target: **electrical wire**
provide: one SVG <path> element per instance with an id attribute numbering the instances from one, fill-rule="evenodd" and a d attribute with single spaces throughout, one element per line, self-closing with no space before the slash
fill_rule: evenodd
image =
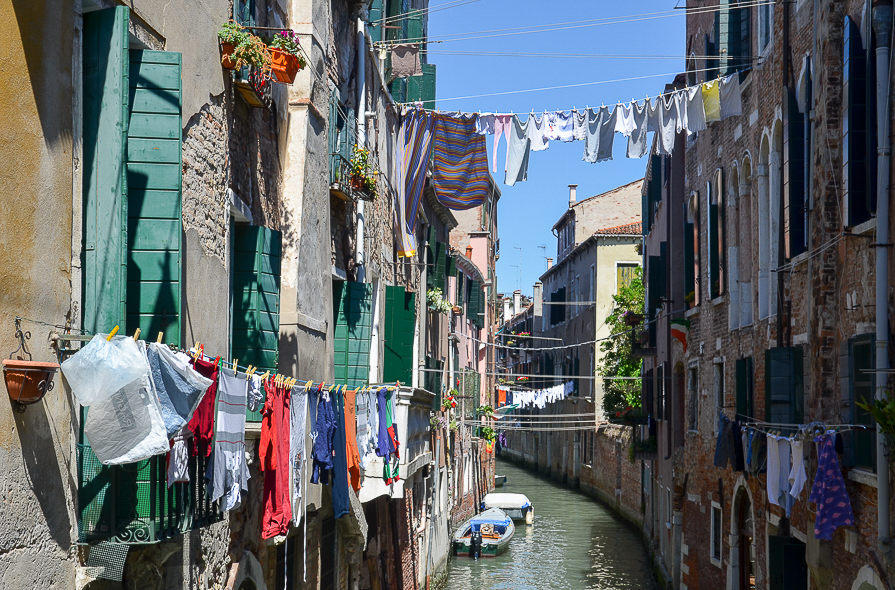
<path id="1" fill-rule="evenodd" d="M 594 59 L 630 59 L 645 60 L 649 59 L 662 60 L 668 60 L 695 59 L 699 60 L 712 59 L 719 59 L 719 56 L 692 55 L 691 56 L 653 55 L 611 54 L 570 54 L 554 53 L 520 52 L 480 51 L 459 51 L 436 49 L 427 49 L 428 54 L 447 55 L 476 56 L 504 57 L 547 58 Z M 762 60 L 762 56 L 736 56 L 737 61 L 757 61 Z"/>
<path id="2" fill-rule="evenodd" d="M 387 24 L 404 20 L 411 18 L 415 18 L 435 12 L 439 12 L 445 10 L 480 1 L 481 0 L 452 0 L 452 1 L 422 9 L 414 9 L 402 14 L 388 17 L 370 23 L 371 26 L 378 26 L 378 23 Z"/>

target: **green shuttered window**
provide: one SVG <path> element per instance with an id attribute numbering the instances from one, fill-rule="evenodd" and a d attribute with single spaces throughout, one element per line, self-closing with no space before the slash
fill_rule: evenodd
<path id="1" fill-rule="evenodd" d="M 803 368 L 803 349 L 799 347 L 786 348 L 780 347 L 765 350 L 765 409 L 766 421 L 773 423 L 792 424 L 801 423 L 803 418 L 803 385 L 804 381 Z"/>
<path id="2" fill-rule="evenodd" d="M 413 342 L 416 318 L 415 307 L 415 293 L 409 293 L 401 286 L 386 286 L 384 362 L 383 377 L 386 382 L 400 381 L 404 383 L 411 383 Z"/>
<path id="3" fill-rule="evenodd" d="M 753 366 L 752 357 L 736 360 L 736 411 L 739 417 L 751 418 L 754 416 L 753 403 Z"/>
<path id="4" fill-rule="evenodd" d="M 373 305 L 373 283 L 333 282 L 334 341 L 335 361 L 334 360 L 335 382 L 347 384 L 350 388 L 367 384 L 369 380 Z"/>

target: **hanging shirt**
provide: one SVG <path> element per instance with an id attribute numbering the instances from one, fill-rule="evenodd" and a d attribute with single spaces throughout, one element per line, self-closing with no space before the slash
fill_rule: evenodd
<path id="1" fill-rule="evenodd" d="M 635 127 L 628 139 L 627 158 L 641 158 L 647 153 L 648 149 L 648 105 L 644 102 L 643 104 L 635 103 L 631 103 L 632 111 L 632 117 L 634 121 Z"/>
<path id="2" fill-rule="evenodd" d="M 512 186 L 517 182 L 526 181 L 530 152 L 531 142 L 528 136 L 528 127 L 531 121 L 530 117 L 523 125 L 517 116 L 512 115 L 512 128 L 509 134 L 506 171 L 505 180 L 505 184 Z"/>
<path id="3" fill-rule="evenodd" d="M 706 82 L 702 85 L 701 90 L 703 99 L 706 122 L 709 123 L 721 121 L 719 81 L 716 80 L 711 82 Z"/>
<path id="4" fill-rule="evenodd" d="M 495 174 L 499 171 L 497 166 L 498 158 L 498 152 L 499 142 L 502 135 L 506 137 L 506 141 L 508 145 L 508 149 L 505 158 L 505 171 L 508 170 L 510 153 L 509 146 L 513 130 L 513 121 L 515 117 L 513 115 L 502 114 L 494 116 L 494 136 L 492 152 L 492 173 Z"/>
<path id="5" fill-rule="evenodd" d="M 721 121 L 732 116 L 742 115 L 741 88 L 740 83 L 739 74 L 735 73 L 720 81 L 719 97 L 720 109 L 720 115 Z"/>
<path id="6" fill-rule="evenodd" d="M 634 115 L 634 109 L 632 104 L 620 104 L 615 107 L 616 114 L 616 124 L 615 131 L 622 134 L 626 138 L 630 137 L 633 132 L 638 127 Z"/>
<path id="7" fill-rule="evenodd" d="M 151 372 L 153 389 L 159 400 L 168 438 L 172 438 L 189 422 L 207 390 L 213 382 L 199 374 L 188 365 L 185 366 L 174 358 L 174 354 L 165 345 L 150 343 L 146 352 Z"/>
<path id="8" fill-rule="evenodd" d="M 378 431 L 377 456 L 386 458 L 386 461 L 390 455 L 395 452 L 395 448 L 388 431 L 390 425 L 389 418 L 390 409 L 389 405 L 392 393 L 386 387 L 382 387 L 377 394 L 378 422 Z"/>
<path id="9" fill-rule="evenodd" d="M 678 111 L 678 104 L 672 96 L 661 96 L 657 98 L 658 106 L 658 120 L 657 153 L 661 155 L 669 155 L 673 152 L 676 135 L 678 131 L 679 120 Z"/>
<path id="10" fill-rule="evenodd" d="M 549 145 L 547 117 L 546 113 L 540 117 L 532 113 L 529 117 L 529 123 L 527 128 L 531 151 L 542 151 L 548 149 Z"/>
<path id="11" fill-rule="evenodd" d="M 211 445 L 213 437 L 214 414 L 217 391 L 218 368 L 217 363 L 198 358 L 193 360 L 195 370 L 212 381 L 201 401 L 198 405 L 188 425 L 195 437 L 194 452 L 201 456 L 208 457 L 211 453 L 212 449 Z"/>
<path id="12" fill-rule="evenodd" d="M 334 412 L 335 426 L 333 440 L 333 469 L 332 502 L 335 520 L 344 516 L 350 512 L 350 502 L 348 492 L 347 434 L 346 429 L 345 401 L 342 389 L 345 387 L 339 386 L 332 393 L 332 407 Z"/>
<path id="13" fill-rule="evenodd" d="M 300 507 L 304 484 L 305 471 L 307 422 L 308 406 L 308 396 L 304 385 L 297 385 L 292 388 L 290 403 L 290 464 L 291 500 L 294 525 L 298 525 L 302 516 Z"/>
<path id="14" fill-rule="evenodd" d="M 476 115 L 476 133 L 481 135 L 494 134 L 495 130 L 495 114 L 491 113 L 483 113 Z"/>
<path id="15" fill-rule="evenodd" d="M 587 138 L 588 115 L 587 110 L 581 111 L 575 110 L 572 112 L 573 126 L 573 139 L 583 141 Z"/>
<path id="16" fill-rule="evenodd" d="M 378 417 L 376 409 L 376 395 L 370 391 L 365 391 L 358 396 L 358 403 L 357 407 L 358 417 L 358 442 L 361 461 L 360 465 L 362 470 L 366 470 L 371 462 L 376 456 L 376 451 L 378 439 Z"/>
<path id="17" fill-rule="evenodd" d="M 262 458 L 261 467 L 264 471 L 263 511 L 262 520 L 262 539 L 287 534 L 292 516 L 289 485 L 290 424 L 291 420 L 289 406 L 291 390 L 274 384 L 272 378 L 266 381 L 267 399 L 263 413 L 270 425 L 267 429 L 274 434 L 268 438 L 267 444 L 274 449 L 275 453 L 268 451 L 265 456 L 270 460 L 266 463 Z M 264 440 L 264 425 L 262 421 L 262 443 Z"/>
<path id="18" fill-rule="evenodd" d="M 789 494 L 795 499 L 798 499 L 807 480 L 805 467 L 804 442 L 800 439 L 794 438 L 791 444 L 792 466 L 788 478 L 790 486 Z"/>
<path id="19" fill-rule="evenodd" d="M 547 136 L 548 139 L 566 142 L 570 142 L 574 140 L 573 127 L 574 129 L 574 118 L 572 113 L 568 113 L 561 111 L 551 112 L 546 114 L 548 127 Z"/>
<path id="20" fill-rule="evenodd" d="M 818 466 L 809 501 L 816 504 L 815 534 L 817 539 L 831 540 L 836 528 L 843 526 L 850 526 L 854 524 L 854 518 L 849 498 L 839 465 L 832 435 L 828 433 L 814 438 L 818 446 Z"/>
<path id="21" fill-rule="evenodd" d="M 680 96 L 685 97 L 687 118 L 687 128 L 688 136 L 707 129 L 706 116 L 701 86 L 694 86 L 686 89 Z"/>
<path id="22" fill-rule="evenodd" d="M 182 436 L 174 439 L 168 457 L 167 486 L 170 488 L 174 483 L 181 482 L 189 482 L 190 480 L 188 464 L 189 454 L 186 442 Z"/>
<path id="23" fill-rule="evenodd" d="M 614 111 L 610 112 L 609 108 L 604 106 L 598 111 L 589 110 L 587 132 L 585 143 L 585 148 L 583 160 L 592 163 L 611 160 L 616 123 L 616 115 Z"/>
<path id="24" fill-rule="evenodd" d="M 213 502 L 225 496 L 222 509 L 227 512 L 240 506 L 242 490 L 247 491 L 250 476 L 245 457 L 245 445 L 244 441 L 246 417 L 246 406 L 248 382 L 230 372 L 222 371 L 219 376 L 219 384 L 213 453 L 206 469 L 205 479 L 211 483 L 209 497 Z"/>
<path id="25" fill-rule="evenodd" d="M 768 455 L 767 482 L 769 502 L 784 508 L 788 516 L 792 505 L 792 498 L 789 494 L 789 474 L 791 470 L 790 459 L 790 439 L 781 436 L 767 435 Z"/>
<path id="26" fill-rule="evenodd" d="M 356 403 L 358 394 L 357 390 L 344 391 L 344 405 L 345 429 L 347 449 L 347 461 L 348 479 L 355 493 L 359 493 L 361 487 L 360 466 L 360 461 L 357 437 L 357 420 Z"/>
<path id="27" fill-rule="evenodd" d="M 249 380 L 249 386 L 247 400 L 247 406 L 250 411 L 260 411 L 264 401 L 264 387 L 263 387 L 260 375 L 253 374 Z"/>
<path id="28" fill-rule="evenodd" d="M 330 482 L 329 478 L 333 468 L 333 438 L 336 426 L 335 417 L 331 399 L 325 392 L 318 391 L 316 395 L 316 426 L 312 435 L 313 441 L 313 469 L 310 483 L 320 483 L 326 485 Z"/>

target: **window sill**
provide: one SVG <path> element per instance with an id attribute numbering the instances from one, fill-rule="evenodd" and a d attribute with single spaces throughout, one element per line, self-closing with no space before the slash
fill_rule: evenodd
<path id="1" fill-rule="evenodd" d="M 872 232 L 876 227 L 876 217 L 853 227 L 849 233 L 859 235 L 868 234 Z"/>
<path id="2" fill-rule="evenodd" d="M 722 564 L 720 560 L 716 559 L 713 557 L 711 557 L 710 560 L 712 564 L 719 568 L 722 568 Z"/>
<path id="3" fill-rule="evenodd" d="M 849 471 L 848 476 L 849 479 L 858 483 L 874 488 L 878 488 L 877 474 L 862 468 L 854 468 Z"/>
<path id="4" fill-rule="evenodd" d="M 690 309 L 685 312 L 685 318 L 689 318 L 698 314 L 699 314 L 700 309 L 698 305 L 697 306 Z"/>
<path id="5" fill-rule="evenodd" d="M 711 300 L 712 306 L 716 306 L 725 303 L 725 298 L 724 294 L 723 294 L 716 297 Z"/>

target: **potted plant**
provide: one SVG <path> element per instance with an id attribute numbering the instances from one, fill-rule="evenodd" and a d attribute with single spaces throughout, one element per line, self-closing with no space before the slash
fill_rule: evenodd
<path id="1" fill-rule="evenodd" d="M 272 59 L 271 66 L 272 73 L 276 81 L 288 84 L 293 84 L 298 71 L 306 65 L 300 49 L 299 41 L 293 30 L 285 30 L 276 34 L 271 40 L 269 45 Z"/>
<path id="2" fill-rule="evenodd" d="M 369 172 L 370 165 L 369 161 L 370 157 L 370 153 L 369 149 L 355 145 L 355 149 L 349 164 L 351 169 L 350 185 L 354 190 L 368 195 L 371 199 L 375 199 L 377 193 L 376 182 L 379 172 L 377 171 Z"/>
<path id="3" fill-rule="evenodd" d="M 427 304 L 429 309 L 433 311 L 445 314 L 449 313 L 452 309 L 452 305 L 448 300 L 444 298 L 441 289 L 437 287 L 427 290 Z"/>
<path id="4" fill-rule="evenodd" d="M 59 363 L 4 359 L 2 364 L 7 391 L 10 398 L 16 405 L 19 412 L 24 412 L 26 405 L 35 403 L 41 400 L 47 392 L 53 388 L 53 378 L 60 366 Z"/>
<path id="5" fill-rule="evenodd" d="M 240 39 L 238 44 L 234 48 L 230 58 L 233 62 L 236 69 L 246 66 L 250 66 L 256 69 L 265 77 L 269 77 L 271 69 L 271 52 L 267 45 L 258 37 L 250 33 L 244 32 L 244 36 Z"/>
<path id="6" fill-rule="evenodd" d="M 624 313 L 623 318 L 624 323 L 628 326 L 636 326 L 642 323 L 644 318 L 643 314 L 638 314 L 633 312 L 629 310 Z"/>
<path id="7" fill-rule="evenodd" d="M 230 21 L 222 26 L 218 33 L 220 43 L 221 59 L 222 66 L 226 69 L 231 70 L 236 69 L 237 65 L 233 58 L 233 54 L 236 47 L 246 40 L 249 34 L 236 22 Z"/>

